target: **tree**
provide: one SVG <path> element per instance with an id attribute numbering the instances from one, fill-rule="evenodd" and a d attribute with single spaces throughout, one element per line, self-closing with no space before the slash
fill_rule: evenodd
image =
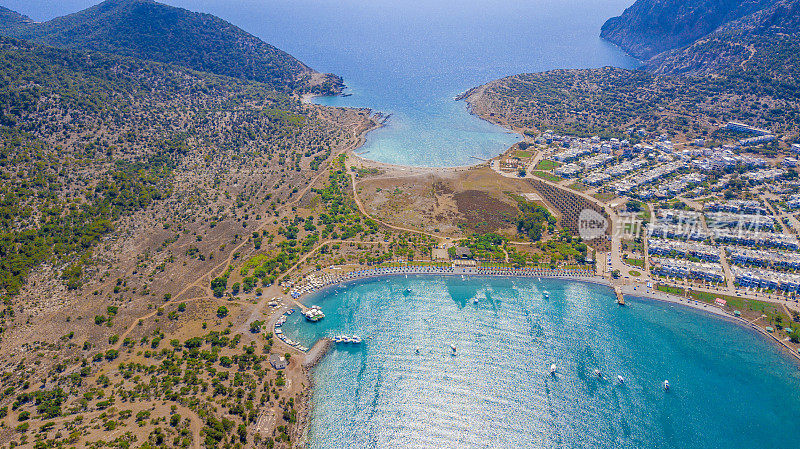
<path id="1" fill-rule="evenodd" d="M 639 201 L 630 199 L 626 204 L 626 210 L 629 212 L 640 212 L 642 209 L 643 204 Z"/>
<path id="2" fill-rule="evenodd" d="M 800 343 L 800 328 L 797 328 L 792 331 L 789 335 L 790 340 L 794 343 Z"/>
<path id="3" fill-rule="evenodd" d="M 247 436 L 247 429 L 245 425 L 244 424 L 240 424 L 237 429 L 237 431 L 239 438 L 242 443 L 246 442 Z"/>
<path id="4" fill-rule="evenodd" d="M 227 283 L 228 279 L 224 275 L 219 277 L 215 278 L 211 281 L 211 287 L 214 293 L 214 296 L 218 297 L 222 297 L 227 287 Z"/>
<path id="5" fill-rule="evenodd" d="M 217 315 L 219 318 L 223 318 L 227 316 L 228 314 L 228 309 L 224 306 L 220 306 L 217 310 Z"/>

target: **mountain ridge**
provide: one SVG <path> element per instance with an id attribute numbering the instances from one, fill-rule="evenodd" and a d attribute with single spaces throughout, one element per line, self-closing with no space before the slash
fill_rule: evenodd
<path id="1" fill-rule="evenodd" d="M 265 83 L 280 91 L 290 91 L 322 93 L 335 93 L 341 90 L 341 79 L 333 75 L 318 76 L 317 72 L 292 56 L 218 17 L 161 4 L 152 0 L 108 0 L 78 12 L 37 24 L 14 11 L 0 12 L 0 33 L 13 37 L 61 48 L 105 52 L 147 60 L 178 65 L 200 71 Z"/>
<path id="2" fill-rule="evenodd" d="M 33 23 L 33 20 L 26 16 L 10 9 L 0 6 L 0 32 L 3 32 L 7 29 L 11 29 Z"/>
<path id="3" fill-rule="evenodd" d="M 619 16 L 608 19 L 601 28 L 601 37 L 617 45 L 630 54 L 640 59 L 647 60 L 660 53 L 688 45 L 700 38 L 713 32 L 721 26 L 773 5 L 777 0 L 638 0 Z"/>
<path id="4" fill-rule="evenodd" d="M 764 74 L 781 79 L 796 78 L 800 75 L 800 60 L 796 57 L 800 50 L 800 0 L 780 0 L 771 6 L 739 19 L 727 23 L 711 33 L 685 47 L 672 50 L 656 55 L 645 63 L 645 69 L 657 74 L 676 74 L 705 75 L 717 73 L 748 72 Z"/>

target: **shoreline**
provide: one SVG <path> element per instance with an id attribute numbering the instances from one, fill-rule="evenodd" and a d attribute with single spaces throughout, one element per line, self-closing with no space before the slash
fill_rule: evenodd
<path id="1" fill-rule="evenodd" d="M 330 106 L 313 103 L 312 99 L 327 96 L 322 94 L 307 93 L 300 96 L 300 102 L 306 105 L 321 107 L 332 108 L 362 109 L 370 112 L 370 119 L 377 125 L 371 127 L 360 134 L 359 139 L 360 143 L 353 148 L 349 149 L 345 152 L 349 156 L 353 156 L 358 162 L 371 168 L 379 168 L 403 171 L 408 171 L 408 175 L 419 174 L 444 173 L 444 174 L 455 173 L 472 169 L 486 165 L 493 159 L 502 155 L 517 143 L 525 141 L 524 132 L 514 127 L 501 124 L 487 119 L 474 111 L 471 104 L 464 95 L 477 87 L 455 97 L 454 102 L 464 101 L 468 113 L 486 122 L 503 129 L 508 133 L 520 135 L 520 140 L 496 155 L 474 164 L 450 166 L 424 166 L 396 164 L 369 159 L 356 152 L 360 148 L 365 144 L 369 133 L 385 126 L 392 113 L 385 115 L 381 112 L 375 112 L 372 108 L 366 107 L 361 108 L 344 106 Z M 383 120 L 375 120 L 376 117 Z M 342 96 L 339 94 L 333 96 Z"/>
<path id="2" fill-rule="evenodd" d="M 522 269 L 454 268 L 418 267 L 420 269 L 398 268 L 370 269 L 351 272 L 310 291 L 303 293 L 296 297 L 292 296 L 292 300 L 301 307 L 308 307 L 303 300 L 341 288 L 348 288 L 370 282 L 374 282 L 399 276 L 434 277 L 470 276 L 492 278 L 530 279 L 535 278 L 553 279 L 597 285 L 616 290 L 613 282 L 606 278 L 584 271 L 577 273 L 568 273 L 569 270 L 529 269 L 522 271 Z M 788 352 L 789 357 L 800 370 L 800 354 L 768 332 L 760 327 L 742 318 L 730 314 L 716 306 L 684 298 L 668 293 L 641 286 L 626 285 L 619 288 L 621 294 L 636 301 L 652 301 L 657 303 L 670 304 L 707 314 L 747 329 L 765 338 L 777 347 L 781 353 Z M 314 382 L 311 370 L 334 349 L 335 344 L 325 337 L 314 343 L 309 351 L 303 352 L 302 374 L 306 380 L 306 386 L 303 390 L 301 431 L 299 440 L 303 445 L 308 443 L 309 420 L 312 410 L 312 398 Z M 630 305 L 621 305 L 618 307 L 630 307 Z"/>
<path id="3" fill-rule="evenodd" d="M 763 328 L 743 318 L 733 315 L 714 305 L 698 301 L 685 298 L 665 292 L 657 291 L 646 292 L 643 294 L 637 291 L 633 292 L 629 286 L 625 286 L 628 288 L 623 287 L 623 294 L 635 300 L 646 300 L 666 303 L 678 305 L 704 312 L 729 322 L 743 327 L 757 333 L 779 347 L 780 352 L 787 352 L 796 363 L 800 370 L 800 350 L 796 350 L 777 338 L 774 334 L 768 332 Z"/>
<path id="4" fill-rule="evenodd" d="M 391 268 L 362 270 L 344 275 L 335 280 L 293 297 L 294 302 L 303 307 L 307 307 L 304 300 L 311 296 L 321 295 L 338 288 L 346 288 L 373 281 L 381 280 L 403 275 L 440 277 L 438 276 L 474 276 L 478 277 L 535 278 L 556 279 L 598 285 L 614 290 L 613 282 L 601 276 L 584 274 L 588 272 L 576 270 L 522 269 L 464 268 L 441 268 L 431 267 L 405 268 Z M 703 312 L 756 331 L 769 340 L 780 345 L 781 349 L 788 351 L 793 358 L 800 361 L 800 353 L 760 327 L 743 318 L 737 317 L 714 305 L 674 295 L 642 286 L 625 285 L 618 288 L 621 294 L 626 297 L 679 305 L 691 309 Z M 568 273 L 573 270 L 577 273 Z"/>
<path id="5" fill-rule="evenodd" d="M 526 130 L 530 132 L 531 128 L 520 128 L 511 124 L 494 121 L 478 112 L 475 109 L 475 104 L 469 100 L 474 95 L 480 95 L 490 84 L 504 78 L 500 78 L 488 82 L 482 85 L 471 88 L 455 97 L 455 101 L 463 101 L 466 105 L 468 112 L 472 115 L 480 119 L 499 127 L 507 130 L 512 133 L 522 136 L 522 141 L 525 141 Z"/>

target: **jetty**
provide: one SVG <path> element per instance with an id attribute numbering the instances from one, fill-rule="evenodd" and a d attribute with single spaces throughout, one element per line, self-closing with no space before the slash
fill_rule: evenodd
<path id="1" fill-rule="evenodd" d="M 333 345 L 330 339 L 326 338 L 319 339 L 313 346 L 305 355 L 303 363 L 303 367 L 307 368 L 311 368 L 317 364 L 322 358 L 325 355 L 329 352 Z"/>
<path id="2" fill-rule="evenodd" d="M 614 290 L 616 297 L 616 301 L 618 305 L 624 306 L 625 304 L 624 296 L 621 290 L 621 289 L 618 285 L 614 285 Z"/>

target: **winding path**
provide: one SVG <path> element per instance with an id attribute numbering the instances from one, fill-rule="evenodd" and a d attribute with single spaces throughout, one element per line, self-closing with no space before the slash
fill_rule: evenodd
<path id="1" fill-rule="evenodd" d="M 399 231 L 429 236 L 436 239 L 439 241 L 445 241 L 449 242 L 453 238 L 440 236 L 435 234 L 415 229 L 407 228 L 390 224 L 373 216 L 366 210 L 361 201 L 357 192 L 357 181 L 352 169 L 353 165 L 348 161 L 346 164 L 347 171 L 351 179 L 351 184 L 353 196 L 359 211 L 366 217 L 376 222 L 385 227 Z"/>

